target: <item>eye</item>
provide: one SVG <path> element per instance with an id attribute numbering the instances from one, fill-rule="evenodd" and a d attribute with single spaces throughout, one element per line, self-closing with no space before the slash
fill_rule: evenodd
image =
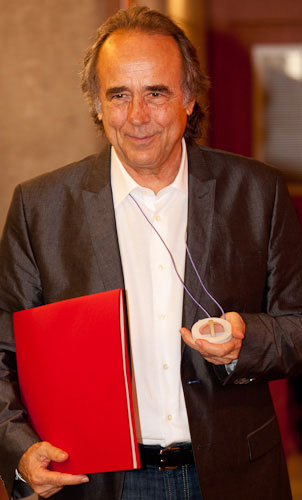
<path id="1" fill-rule="evenodd" d="M 127 104 L 130 102 L 131 98 L 131 96 L 127 93 L 123 92 L 119 92 L 111 95 L 111 102 L 116 105 L 120 105 Z"/>
<path id="2" fill-rule="evenodd" d="M 151 104 L 158 105 L 164 104 L 165 103 L 171 98 L 172 94 L 171 90 L 167 87 L 163 85 L 160 85 L 156 86 L 151 86 L 149 87 L 147 92 L 146 93 L 146 97 L 147 101 Z"/>
<path id="3" fill-rule="evenodd" d="M 148 93 L 146 97 L 146 102 L 147 102 L 151 105 L 158 106 L 163 104 L 167 101 L 167 97 L 164 92 L 156 91 L 156 90 Z"/>

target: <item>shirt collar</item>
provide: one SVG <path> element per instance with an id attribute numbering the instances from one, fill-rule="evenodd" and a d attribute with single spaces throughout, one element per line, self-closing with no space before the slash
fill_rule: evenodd
<path id="1" fill-rule="evenodd" d="M 128 173 L 119 159 L 113 146 L 111 149 L 111 181 L 114 205 L 114 209 L 132 192 L 138 188 L 140 189 L 144 186 L 140 186 Z M 176 177 L 172 183 L 161 190 L 160 193 L 164 192 L 165 190 L 174 189 L 179 191 L 187 195 L 188 189 L 188 169 L 187 150 L 185 140 L 182 138 L 182 153 L 180 167 Z"/>

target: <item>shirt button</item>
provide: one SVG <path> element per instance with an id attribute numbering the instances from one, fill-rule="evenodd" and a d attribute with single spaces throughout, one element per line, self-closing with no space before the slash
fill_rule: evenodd
<path id="1" fill-rule="evenodd" d="M 154 219 L 159 222 L 161 219 L 162 218 L 158 215 L 155 215 Z"/>
<path id="2" fill-rule="evenodd" d="M 164 314 L 160 314 L 160 319 L 164 320 L 165 318 L 166 320 L 166 315 Z"/>
<path id="3" fill-rule="evenodd" d="M 158 270 L 163 270 L 164 268 L 165 267 L 161 264 L 158 265 Z"/>
<path id="4" fill-rule="evenodd" d="M 170 413 L 167 417 L 168 420 L 171 421 L 173 417 L 172 416 Z"/>
<path id="5" fill-rule="evenodd" d="M 164 363 L 166 364 L 163 364 L 163 368 L 164 370 L 168 370 L 169 367 L 168 364 Z"/>

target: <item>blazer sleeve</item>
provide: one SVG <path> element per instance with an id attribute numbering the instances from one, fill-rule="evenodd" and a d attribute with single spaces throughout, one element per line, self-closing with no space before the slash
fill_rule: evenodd
<path id="1" fill-rule="evenodd" d="M 13 487 L 14 473 L 20 458 L 27 448 L 40 439 L 29 424 L 27 413 L 21 401 L 19 392 L 12 318 L 12 312 L 38 305 L 42 303 L 41 287 L 38 271 L 30 243 L 23 206 L 21 188 L 17 187 L 14 194 L 1 241 L 0 250 L 0 475 L 10 495 Z M 16 494 L 15 499 L 31 494 L 27 492 Z"/>
<path id="2" fill-rule="evenodd" d="M 300 227 L 285 185 L 281 176 L 277 176 L 274 204 L 272 212 L 267 264 L 267 277 L 262 311 L 258 313 L 241 313 L 246 325 L 246 334 L 235 370 L 228 377 L 223 367 L 219 368 L 216 372 L 225 384 L 232 383 L 243 384 L 251 382 L 265 381 L 292 376 L 302 372 L 302 237 Z"/>

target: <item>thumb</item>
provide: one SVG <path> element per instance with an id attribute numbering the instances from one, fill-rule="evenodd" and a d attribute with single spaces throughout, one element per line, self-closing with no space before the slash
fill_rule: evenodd
<path id="1" fill-rule="evenodd" d="M 227 312 L 225 315 L 225 319 L 231 324 L 232 330 L 232 335 L 234 338 L 243 339 L 245 335 L 245 330 L 246 326 L 244 321 L 242 317 L 236 312 Z"/>
<path id="2" fill-rule="evenodd" d="M 48 442 L 41 442 L 39 447 L 37 447 L 36 451 L 38 456 L 41 461 L 49 460 L 47 461 L 64 462 L 68 457 L 68 453 L 61 449 L 54 446 Z"/>

